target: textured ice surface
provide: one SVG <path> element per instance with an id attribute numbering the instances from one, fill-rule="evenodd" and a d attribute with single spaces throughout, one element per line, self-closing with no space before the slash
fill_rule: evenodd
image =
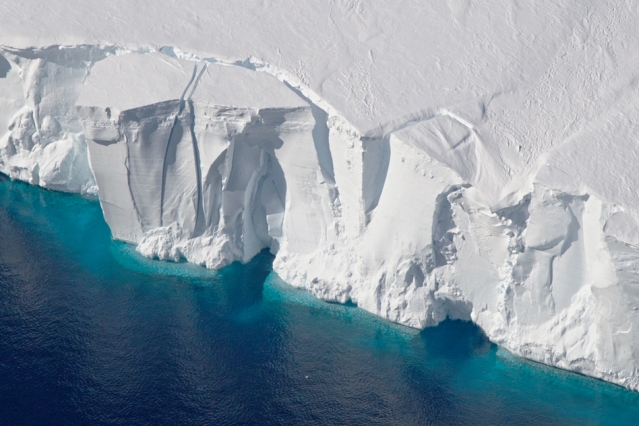
<path id="1" fill-rule="evenodd" d="M 214 268 L 236 260 L 246 261 L 264 247 L 277 254 L 274 267 L 283 279 L 326 300 L 352 301 L 372 313 L 416 328 L 436 324 L 447 316 L 474 320 L 492 340 L 525 357 L 639 389 L 639 273 L 639 203 L 637 173 L 639 42 L 636 26 L 639 13 L 633 2 L 607 1 L 461 1 L 403 2 L 322 1 L 238 2 L 225 6 L 194 1 L 142 8 L 123 0 L 106 3 L 72 1 L 64 8 L 40 1 L 0 3 L 0 97 L 0 170 L 16 178 L 53 189 L 82 192 L 98 191 L 106 219 L 116 238 L 136 243 L 143 254 L 164 259 L 185 259 Z"/>

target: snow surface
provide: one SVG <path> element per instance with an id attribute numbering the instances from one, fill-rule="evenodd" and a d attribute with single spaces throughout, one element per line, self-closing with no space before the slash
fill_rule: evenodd
<path id="1" fill-rule="evenodd" d="M 184 259 L 213 268 L 249 259 L 265 247 L 277 254 L 274 268 L 283 279 L 326 300 L 352 301 L 372 313 L 414 327 L 433 326 L 448 316 L 474 320 L 493 341 L 524 357 L 639 389 L 639 175 L 636 170 L 639 136 L 639 7 L 634 2 L 581 0 L 511 2 L 504 0 L 363 1 L 359 0 L 242 0 L 225 4 L 195 0 L 141 4 L 128 1 L 69 0 L 63 6 L 41 0 L 8 1 L 0 3 L 0 172 L 50 189 L 97 194 L 115 238 L 138 244 L 140 253 L 164 259 Z"/>

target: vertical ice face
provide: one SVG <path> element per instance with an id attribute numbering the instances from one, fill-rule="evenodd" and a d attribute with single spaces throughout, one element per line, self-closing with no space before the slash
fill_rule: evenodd
<path id="1" fill-rule="evenodd" d="M 111 56 L 95 65 L 79 99 L 77 111 L 85 131 L 93 171 L 99 184 L 99 194 L 106 219 L 112 230 L 114 237 L 132 242 L 139 242 L 145 232 L 163 226 L 165 217 L 163 201 L 166 197 L 167 216 L 176 215 L 175 207 L 180 201 L 175 199 L 174 180 L 180 178 L 179 174 L 186 171 L 173 167 L 178 153 L 176 139 L 190 136 L 189 130 L 184 135 L 183 127 L 188 125 L 189 117 L 184 115 L 181 97 L 193 73 L 194 65 L 156 56 L 146 55 Z M 194 159 L 187 157 L 181 168 L 195 168 Z M 189 186 L 197 183 L 197 179 L 192 179 L 184 189 L 184 196 L 188 198 Z M 166 191 L 167 177 L 170 182 Z"/>
<path id="2" fill-rule="evenodd" d="M 82 85 L 93 63 L 105 57 L 109 50 L 93 46 L 83 46 L 70 49 L 56 48 L 16 50 L 5 48 L 0 54 L 0 96 L 3 100 L 0 110 L 0 171 L 12 177 L 55 190 L 89 193 L 96 192 L 95 183 L 87 162 L 86 146 L 83 139 L 82 128 L 74 111 L 74 106 Z"/>
<path id="3" fill-rule="evenodd" d="M 182 256 L 210 267 L 217 267 L 236 260 L 247 261 L 265 247 L 277 251 L 280 247 L 296 253 L 310 253 L 317 250 L 332 219 L 330 208 L 327 217 L 317 213 L 330 203 L 328 186 L 322 184 L 323 176 L 313 134 L 316 126 L 310 105 L 271 76 L 235 67 L 181 61 L 157 54 L 111 56 L 95 66 L 78 102 L 78 113 L 83 124 L 106 218 L 116 238 L 138 243 L 141 251 L 147 255 L 176 259 Z"/>

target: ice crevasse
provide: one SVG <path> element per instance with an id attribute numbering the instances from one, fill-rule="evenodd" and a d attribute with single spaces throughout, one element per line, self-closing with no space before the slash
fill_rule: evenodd
<path id="1" fill-rule="evenodd" d="M 432 110 L 380 131 L 364 134 L 317 95 L 266 64 L 247 62 L 234 63 L 191 55 L 173 48 L 129 50 L 114 46 L 82 45 L 36 49 L 2 48 L 0 59 L 0 173 L 54 190 L 97 194 L 114 238 L 133 243 L 144 256 L 175 260 L 182 258 L 215 269 L 236 261 L 246 262 L 266 247 L 276 254 L 274 268 L 283 280 L 328 301 L 351 302 L 377 315 L 415 328 L 435 325 L 447 317 L 474 320 L 494 342 L 526 358 L 600 378 L 639 390 L 639 201 L 633 182 L 638 126 L 632 119 L 639 111 L 632 103 L 604 114 L 515 173 L 504 151 L 496 148 L 483 124 L 488 121 L 485 101 L 480 100 Z M 610 185 L 611 163 L 617 176 L 629 177 L 622 185 Z"/>

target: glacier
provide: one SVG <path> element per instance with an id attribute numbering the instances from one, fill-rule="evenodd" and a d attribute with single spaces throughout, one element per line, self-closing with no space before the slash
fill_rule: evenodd
<path id="1" fill-rule="evenodd" d="M 637 5 L 619 1 L 532 1 L 525 5 L 500 0 L 415 2 L 313 1 L 241 1 L 225 7 L 191 0 L 138 10 L 128 2 L 71 1 L 66 7 L 53 8 L 42 0 L 2 3 L 0 11 L 0 173 L 53 190 L 97 195 L 114 238 L 135 244 L 144 256 L 170 260 L 184 259 L 211 268 L 248 260 L 265 248 L 276 255 L 273 268 L 283 280 L 328 301 L 351 302 L 376 315 L 416 328 L 436 325 L 447 317 L 475 321 L 492 341 L 520 356 L 639 390 L 639 200 L 636 168 L 639 136 Z"/>

